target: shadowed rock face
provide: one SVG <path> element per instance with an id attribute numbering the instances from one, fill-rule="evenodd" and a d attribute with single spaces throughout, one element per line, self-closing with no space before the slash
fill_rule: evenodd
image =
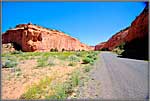
<path id="1" fill-rule="evenodd" d="M 123 57 L 126 57 L 140 59 L 148 59 L 148 14 L 149 16 L 148 11 L 148 5 L 147 5 L 141 14 L 133 21 L 129 30 L 128 34 L 125 39 L 126 40 L 125 51 L 122 53 Z"/>
<path id="2" fill-rule="evenodd" d="M 72 51 L 81 50 L 92 50 L 92 48 L 91 47 L 86 45 L 82 43 L 78 40 L 74 38 L 70 37 L 72 36 L 67 35 L 62 32 L 55 30 L 44 28 L 39 26 L 33 25 L 29 23 L 30 24 L 21 24 L 16 26 L 16 28 L 8 30 L 6 33 L 3 33 L 2 38 L 2 43 L 14 43 L 21 47 L 22 50 L 27 52 L 40 51 L 50 51 L 53 47 L 53 49 L 57 48 L 59 50 L 57 51 L 68 50 Z"/>

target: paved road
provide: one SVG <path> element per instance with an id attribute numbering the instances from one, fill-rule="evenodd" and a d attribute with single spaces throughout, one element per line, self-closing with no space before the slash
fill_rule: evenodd
<path id="1" fill-rule="evenodd" d="M 102 52 L 100 55 L 100 59 L 95 65 L 95 67 L 91 73 L 91 76 L 92 78 L 85 87 L 81 88 L 80 93 L 81 93 L 80 98 L 84 98 L 111 99 L 146 99 L 146 98 L 148 95 L 148 62 L 144 61 L 117 57 L 117 55 L 109 52 Z"/>

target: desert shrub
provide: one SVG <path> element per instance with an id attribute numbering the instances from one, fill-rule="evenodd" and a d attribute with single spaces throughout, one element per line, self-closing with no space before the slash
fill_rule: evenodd
<path id="1" fill-rule="evenodd" d="M 89 72 L 91 68 L 90 66 L 85 66 L 84 68 L 84 72 Z"/>
<path id="2" fill-rule="evenodd" d="M 70 55 L 68 58 L 69 61 L 74 62 L 79 62 L 81 60 L 75 55 Z"/>
<path id="3" fill-rule="evenodd" d="M 58 49 L 56 47 L 55 49 L 51 48 L 50 51 L 51 52 L 58 52 Z"/>
<path id="4" fill-rule="evenodd" d="M 52 48 L 51 47 L 50 52 L 54 52 L 54 49 Z"/>
<path id="5" fill-rule="evenodd" d="M 19 64 L 15 61 L 13 61 L 8 59 L 3 62 L 3 66 L 1 67 L 6 68 L 12 68 L 17 66 Z"/>
<path id="6" fill-rule="evenodd" d="M 48 77 L 44 77 L 46 78 L 40 80 L 39 84 L 35 84 L 28 88 L 30 89 L 26 90 L 28 91 L 26 92 L 25 93 L 21 95 L 20 99 L 37 99 L 41 97 L 41 96 L 45 96 L 46 93 L 47 95 L 47 91 L 44 89 L 46 88 L 51 84 L 52 78 Z"/>
<path id="7" fill-rule="evenodd" d="M 73 73 L 71 77 L 72 86 L 74 87 L 79 85 L 80 80 L 79 77 L 79 72 L 77 71 Z"/>
<path id="8" fill-rule="evenodd" d="M 123 50 L 125 45 L 125 42 L 121 43 L 118 47 L 119 47 L 119 49 Z"/>
<path id="9" fill-rule="evenodd" d="M 82 53 L 80 52 L 76 52 L 75 55 L 79 57 L 82 57 Z"/>
<path id="10" fill-rule="evenodd" d="M 50 99 L 66 99 L 67 97 L 66 89 L 64 88 L 66 88 L 65 85 L 61 84 L 63 85 L 60 84 L 56 86 L 55 89 L 56 93 L 55 91 L 55 95 L 50 96 Z"/>
<path id="11" fill-rule="evenodd" d="M 62 51 L 63 52 L 66 50 L 63 48 Z"/>
<path id="12" fill-rule="evenodd" d="M 17 76 L 20 76 L 22 73 L 19 71 L 15 72 L 16 77 Z"/>
<path id="13" fill-rule="evenodd" d="M 76 66 L 76 63 L 72 62 L 71 62 L 67 65 L 70 66 Z"/>
<path id="14" fill-rule="evenodd" d="M 87 57 L 82 60 L 84 64 L 87 64 L 91 62 L 93 60 L 88 57 Z"/>
<path id="15" fill-rule="evenodd" d="M 93 54 L 90 54 L 86 57 L 91 58 L 95 57 L 94 56 Z"/>
<path id="16" fill-rule="evenodd" d="M 20 72 L 22 70 L 19 68 L 15 68 L 15 72 L 16 71 Z"/>
<path id="17" fill-rule="evenodd" d="M 58 49 L 56 48 L 53 50 L 56 52 L 58 52 Z"/>
<path id="18" fill-rule="evenodd" d="M 48 61 L 47 63 L 48 57 L 42 57 L 44 58 L 40 58 L 37 60 L 38 64 L 37 67 L 44 67 L 48 65 Z"/>
<path id="19" fill-rule="evenodd" d="M 48 65 L 50 66 L 54 66 L 55 64 L 55 59 L 54 58 L 50 58 L 48 61 Z"/>

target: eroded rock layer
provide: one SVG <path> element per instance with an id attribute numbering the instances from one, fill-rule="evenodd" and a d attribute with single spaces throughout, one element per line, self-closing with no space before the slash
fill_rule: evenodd
<path id="1" fill-rule="evenodd" d="M 52 49 L 57 49 L 59 51 L 66 50 L 70 51 L 83 50 L 92 50 L 92 48 L 91 47 L 86 45 L 86 44 L 81 43 L 80 41 L 75 38 L 70 37 L 72 36 L 67 35 L 62 32 L 55 30 L 49 29 L 34 25 L 29 23 L 30 24 L 21 24 L 16 26 L 16 28 L 8 30 L 6 33 L 3 33 L 2 38 L 2 43 L 14 43 L 18 45 L 22 50 L 27 52 L 40 51 L 50 51 Z"/>

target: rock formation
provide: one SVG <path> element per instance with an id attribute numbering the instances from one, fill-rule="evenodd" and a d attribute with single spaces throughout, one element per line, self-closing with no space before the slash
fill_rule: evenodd
<path id="1" fill-rule="evenodd" d="M 127 36 L 129 27 L 128 27 L 124 29 L 112 36 L 107 42 L 103 42 L 95 46 L 95 50 L 102 50 L 100 49 L 112 50 L 117 46 L 124 42 L 125 42 L 125 37 Z"/>
<path id="2" fill-rule="evenodd" d="M 57 49 L 59 51 L 66 50 L 70 51 L 83 50 L 92 50 L 92 48 L 91 47 L 86 45 L 82 43 L 78 40 L 76 38 L 72 38 L 71 36 L 64 34 L 64 33 L 57 30 L 55 30 L 44 28 L 30 23 L 28 24 L 21 24 L 17 25 L 14 29 L 10 29 L 4 33 L 2 35 L 2 43 L 12 43 L 16 44 L 16 46 L 20 47 L 22 51 L 30 52 L 37 51 L 50 51 L 52 49 Z"/>
<path id="3" fill-rule="evenodd" d="M 126 57 L 140 59 L 148 59 L 148 36 L 149 38 L 148 33 L 148 19 L 149 14 L 148 11 L 149 13 L 148 8 L 148 3 L 147 5 L 143 11 L 132 23 L 130 28 L 129 29 L 128 35 L 127 35 L 125 39 L 126 41 L 126 43 L 124 49 L 125 51 L 122 53 L 123 57 Z"/>
<path id="4" fill-rule="evenodd" d="M 102 42 L 96 45 L 94 50 L 99 50 L 103 49 L 105 44 L 106 44 L 106 42 Z"/>
<path id="5" fill-rule="evenodd" d="M 123 57 L 126 57 L 140 59 L 148 59 L 148 15 L 149 17 L 148 10 L 148 3 L 145 8 L 139 16 L 132 22 L 130 27 L 126 28 L 123 30 L 122 30 L 114 35 L 106 42 L 101 43 L 95 46 L 95 50 L 101 50 L 103 49 L 108 50 L 112 50 L 117 46 L 118 46 L 122 43 L 124 42 L 125 43 L 124 50 L 125 50 L 122 54 Z"/>

